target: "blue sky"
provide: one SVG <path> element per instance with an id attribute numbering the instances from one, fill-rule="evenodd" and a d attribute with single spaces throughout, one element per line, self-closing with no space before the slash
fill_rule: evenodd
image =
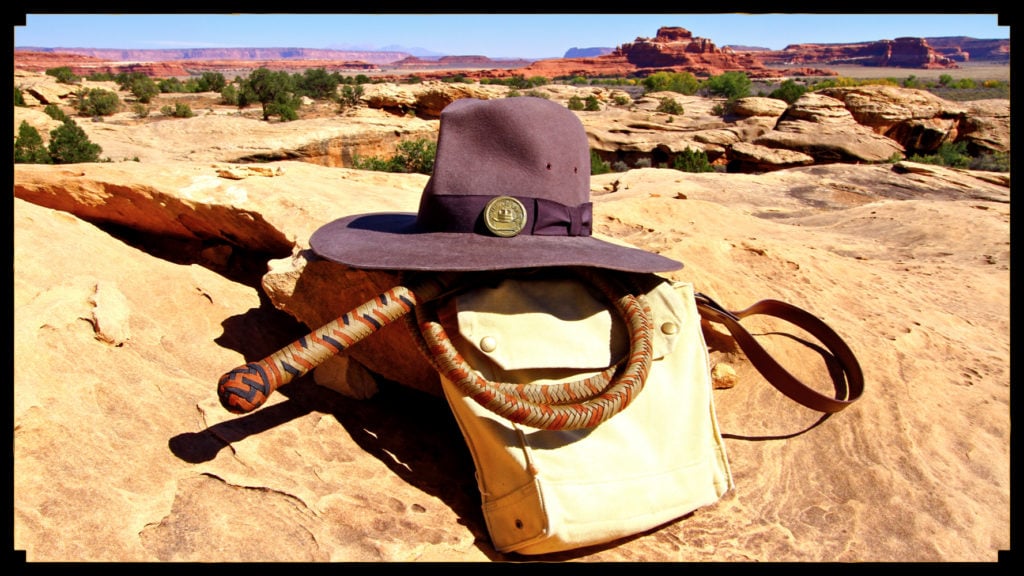
<path id="1" fill-rule="evenodd" d="M 680 26 L 720 46 L 735 44 L 780 49 L 791 43 L 841 43 L 913 37 L 962 36 L 986 39 L 1009 39 L 1010 26 L 1000 26 L 996 12 L 976 14 L 705 14 L 344 14 L 25 14 L 25 25 L 14 25 L 14 46 L 144 49 L 224 47 L 290 47 L 377 50 L 398 46 L 405 50 L 419 48 L 437 54 L 535 58 L 560 57 L 571 47 L 613 47 L 642 37 L 653 37 L 661 26 Z"/>

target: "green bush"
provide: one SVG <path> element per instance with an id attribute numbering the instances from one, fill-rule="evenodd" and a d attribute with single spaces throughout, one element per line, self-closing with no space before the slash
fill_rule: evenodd
<path id="1" fill-rule="evenodd" d="M 24 99 L 23 91 L 18 86 L 14 86 L 14 105 L 23 107 L 27 105 Z"/>
<path id="2" fill-rule="evenodd" d="M 601 107 L 598 98 L 594 95 L 589 95 L 585 100 L 584 106 L 584 110 L 589 111 L 600 111 Z"/>
<path id="3" fill-rule="evenodd" d="M 222 73 L 216 72 L 204 72 L 196 82 L 198 92 L 221 92 L 227 85 L 226 80 Z"/>
<path id="4" fill-rule="evenodd" d="M 714 170 L 709 161 L 706 153 L 702 150 L 686 148 L 673 159 L 673 168 L 677 170 L 696 173 L 705 172 L 712 172 Z"/>
<path id="5" fill-rule="evenodd" d="M 130 80 L 127 88 L 140 103 L 148 103 L 156 96 L 160 93 L 160 89 L 156 83 L 149 77 L 143 74 L 139 74 Z"/>
<path id="6" fill-rule="evenodd" d="M 417 173 L 431 175 L 436 155 L 436 142 L 426 139 L 400 141 L 396 147 L 396 155 L 389 159 L 384 159 L 376 157 L 361 158 L 357 156 L 353 158 L 353 167 L 358 169 L 398 173 Z"/>
<path id="7" fill-rule="evenodd" d="M 684 113 L 684 108 L 680 103 L 673 98 L 669 97 L 665 97 L 660 100 L 656 110 L 657 112 L 666 113 L 672 115 L 680 115 Z"/>
<path id="8" fill-rule="evenodd" d="M 136 103 L 132 105 L 132 110 L 135 115 L 140 118 L 144 118 L 149 115 L 150 111 L 149 107 L 144 104 L 140 103 Z"/>
<path id="9" fill-rule="evenodd" d="M 87 80 L 98 82 L 107 81 L 117 81 L 115 75 L 110 72 L 92 72 L 86 75 Z"/>
<path id="10" fill-rule="evenodd" d="M 83 90 L 78 93 L 79 98 L 78 107 L 79 114 L 85 116 L 106 116 L 111 115 L 117 112 L 120 106 L 120 100 L 118 96 L 115 92 L 99 88 L 94 88 L 87 91 Z"/>
<path id="11" fill-rule="evenodd" d="M 73 119 L 67 118 L 61 126 L 51 131 L 48 151 L 53 163 L 62 164 L 99 161 L 99 154 L 103 151 L 100 146 L 90 141 L 82 128 L 77 125 Z"/>
<path id="12" fill-rule="evenodd" d="M 57 79 L 58 82 L 68 84 L 72 84 L 77 82 L 81 79 L 72 72 L 72 68 L 66 66 L 47 69 L 44 74 L 52 76 Z"/>
<path id="13" fill-rule="evenodd" d="M 665 91 L 670 91 L 688 95 L 695 94 L 700 85 L 699 81 L 689 72 L 667 72 L 661 71 L 652 74 L 643 79 L 642 83 L 646 93 Z"/>
<path id="14" fill-rule="evenodd" d="M 233 85 L 226 85 L 220 91 L 221 99 L 220 103 L 228 105 L 238 105 L 238 89 Z"/>
<path id="15" fill-rule="evenodd" d="M 593 175 L 610 173 L 612 169 L 610 163 L 602 159 L 596 150 L 591 150 L 590 154 L 591 162 L 591 174 Z"/>
<path id="16" fill-rule="evenodd" d="M 179 93 L 184 92 L 184 84 L 177 78 L 172 78 L 159 79 L 157 85 L 161 93 Z"/>
<path id="17" fill-rule="evenodd" d="M 364 89 L 362 85 L 355 85 L 345 84 L 341 89 L 339 100 L 342 109 L 350 107 L 354 107 L 359 104 L 364 93 Z"/>
<path id="18" fill-rule="evenodd" d="M 36 129 L 27 123 L 27 121 L 23 121 L 19 126 L 18 135 L 14 142 L 14 163 L 48 164 L 51 163 L 51 159 L 40 135 Z"/>
<path id="19" fill-rule="evenodd" d="M 575 111 L 582 111 L 584 108 L 584 103 L 582 99 L 576 95 L 572 95 L 568 100 L 567 105 L 568 109 Z"/>
<path id="20" fill-rule="evenodd" d="M 180 103 L 175 103 L 174 107 L 167 105 L 162 106 L 160 110 L 161 114 L 165 116 L 180 118 L 188 118 L 194 116 L 194 114 L 189 104 L 178 102 Z"/>
<path id="21" fill-rule="evenodd" d="M 808 91 L 807 87 L 799 84 L 790 78 L 781 83 L 779 87 L 768 94 L 769 98 L 779 99 L 791 104 Z"/>
<path id="22" fill-rule="evenodd" d="M 966 152 L 966 141 L 961 141 L 954 143 L 946 142 L 940 145 L 935 154 L 925 155 L 914 154 L 907 160 L 914 162 L 938 165 L 959 168 L 967 168 L 973 158 Z"/>
<path id="23" fill-rule="evenodd" d="M 52 118 L 61 122 L 62 122 L 68 118 L 67 116 L 61 108 L 54 104 L 47 104 L 44 108 L 43 112 Z"/>
<path id="24" fill-rule="evenodd" d="M 239 99 L 239 105 L 248 105 L 251 96 L 262 105 L 263 119 L 268 121 L 271 115 L 279 115 L 282 121 L 293 120 L 297 118 L 297 111 L 301 104 L 301 99 L 294 94 L 295 89 L 294 80 L 287 72 L 281 71 L 275 72 L 265 68 L 260 68 L 253 71 L 243 83 L 243 91 Z"/>
<path id="25" fill-rule="evenodd" d="M 746 73 L 733 71 L 716 76 L 712 76 L 703 82 L 702 87 L 709 95 L 725 97 L 729 100 L 733 100 L 749 96 L 752 83 Z"/>
<path id="26" fill-rule="evenodd" d="M 410 173 L 431 174 L 433 170 L 437 145 L 435 141 L 424 139 L 401 141 L 397 146 L 397 154 L 393 159 L 400 172 Z"/>
<path id="27" fill-rule="evenodd" d="M 622 94 L 613 96 L 613 103 L 619 106 L 624 106 L 632 104 L 633 100 L 629 96 L 621 95 Z"/>
<path id="28" fill-rule="evenodd" d="M 323 100 L 328 99 L 333 99 L 337 97 L 337 89 L 340 82 L 340 76 L 336 73 L 329 73 L 323 68 L 306 69 L 303 74 L 295 76 L 296 93 L 315 99 Z"/>

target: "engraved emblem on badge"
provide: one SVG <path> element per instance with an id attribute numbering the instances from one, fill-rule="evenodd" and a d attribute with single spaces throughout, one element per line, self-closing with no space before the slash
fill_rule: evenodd
<path id="1" fill-rule="evenodd" d="M 484 209 L 484 222 L 488 229 L 497 236 L 510 237 L 517 235 L 526 226 L 526 210 L 522 203 L 515 198 L 508 196 L 499 196 L 489 200 Z"/>

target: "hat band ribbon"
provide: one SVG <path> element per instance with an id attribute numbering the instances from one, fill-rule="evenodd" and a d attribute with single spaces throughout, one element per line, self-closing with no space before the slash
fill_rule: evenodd
<path id="1" fill-rule="evenodd" d="M 433 232 L 473 233 L 493 235 L 485 226 L 483 213 L 488 202 L 494 199 L 494 195 L 435 195 L 423 197 L 416 222 L 421 228 Z M 520 197 L 514 196 L 523 206 L 526 212 L 526 224 L 520 234 L 547 236 L 590 236 L 592 232 L 592 202 L 571 206 L 543 198 Z"/>

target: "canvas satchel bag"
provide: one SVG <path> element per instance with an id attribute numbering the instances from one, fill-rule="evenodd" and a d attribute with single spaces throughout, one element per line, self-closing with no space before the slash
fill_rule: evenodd
<path id="1" fill-rule="evenodd" d="M 466 395 L 442 375 L 442 387 L 475 462 L 483 512 L 492 543 L 499 552 L 542 554 L 608 542 L 656 527 L 715 502 L 734 485 L 714 409 L 707 351 L 691 284 L 658 282 L 644 295 L 654 324 L 653 359 L 644 387 L 625 409 L 593 428 L 573 430 L 544 430 L 516 423 L 498 415 Z M 437 312 L 456 349 L 483 377 L 496 382 L 561 382 L 602 371 L 627 351 L 624 323 L 585 284 L 573 278 L 526 279 L 509 278 L 499 284 L 460 294 Z"/>
<path id="2" fill-rule="evenodd" d="M 835 332 L 813 314 L 785 302 L 764 299 L 737 313 L 726 309 L 686 283 L 671 283 L 655 274 L 596 272 L 592 269 L 545 268 L 510 275 L 480 276 L 461 283 L 449 274 L 403 278 L 403 282 L 261 360 L 242 365 L 223 375 L 217 385 L 221 404 L 230 411 L 243 414 L 260 407 L 274 390 L 402 316 L 420 339 L 420 350 L 438 371 L 444 392 L 474 460 L 484 519 L 497 551 L 540 554 L 602 544 L 656 527 L 715 502 L 734 486 L 713 402 L 708 353 L 700 321 L 724 324 L 751 363 L 780 391 L 805 406 L 831 414 L 847 407 L 862 395 L 863 375 L 852 351 Z M 757 314 L 773 316 L 803 328 L 824 346 L 836 395 L 822 394 L 787 372 L 741 324 L 743 318 Z M 486 384 L 477 390 L 468 381 Z"/>

